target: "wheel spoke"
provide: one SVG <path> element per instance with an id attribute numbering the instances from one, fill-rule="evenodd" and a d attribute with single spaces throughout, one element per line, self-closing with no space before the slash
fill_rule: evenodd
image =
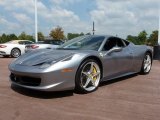
<path id="1" fill-rule="evenodd" d="M 151 63 L 148 63 L 146 68 L 150 67 Z"/>
<path id="2" fill-rule="evenodd" d="M 145 69 L 147 69 L 148 64 L 145 63 L 144 68 Z"/>
<path id="3" fill-rule="evenodd" d="M 88 73 L 86 72 L 82 72 L 82 74 L 86 75 L 88 78 Z"/>
<path id="4" fill-rule="evenodd" d="M 144 64 L 148 63 L 147 62 L 146 58 L 144 61 Z"/>
<path id="5" fill-rule="evenodd" d="M 144 71 L 147 72 L 150 70 L 151 66 L 151 59 L 149 55 L 147 55 L 144 61 Z"/>
<path id="6" fill-rule="evenodd" d="M 91 74 L 94 68 L 93 62 L 91 62 L 91 66 L 90 70 Z"/>
<path id="7" fill-rule="evenodd" d="M 91 80 L 92 85 L 95 86 L 95 81 L 93 80 Z"/>
<path id="8" fill-rule="evenodd" d="M 87 87 L 91 80 L 92 79 L 88 78 L 84 86 L 82 87 L 86 88 Z"/>
<path id="9" fill-rule="evenodd" d="M 145 61 L 149 62 L 150 61 L 150 57 L 148 56 L 147 55 L 147 60 Z"/>
<path id="10" fill-rule="evenodd" d="M 99 72 L 96 73 L 92 76 L 95 77 L 99 75 L 101 73 Z"/>

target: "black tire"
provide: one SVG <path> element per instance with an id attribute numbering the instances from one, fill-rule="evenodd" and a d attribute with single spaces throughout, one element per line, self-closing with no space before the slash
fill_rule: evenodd
<path id="1" fill-rule="evenodd" d="M 99 65 L 97 61 L 93 59 L 90 59 L 83 61 L 77 71 L 75 81 L 75 88 L 76 92 L 81 93 L 89 93 L 95 91 L 98 87 L 100 82 L 101 76 L 101 70 Z M 82 84 L 82 79 L 81 81 L 82 77 L 81 79 L 82 75 L 82 71 L 85 69 L 83 68 L 88 66 L 86 65 L 90 65 L 88 64 L 93 62 L 97 68 L 96 71 L 98 72 L 94 74 L 98 74 L 97 73 L 99 74 L 98 77 L 97 76 L 95 77 L 98 78 L 97 83 L 95 79 L 96 87 L 94 86 L 96 88 L 89 90 L 85 90 L 88 88 L 85 89 L 83 85 Z M 93 77 L 92 82 L 94 78 L 94 77 L 92 76 Z M 88 86 L 90 84 L 89 82 Z M 91 80 L 90 82 L 92 83 Z"/>
<path id="2" fill-rule="evenodd" d="M 141 69 L 140 74 L 146 75 L 147 74 L 150 72 L 152 64 L 152 58 L 150 54 L 150 53 L 147 52 L 144 57 Z M 145 66 L 148 62 L 148 67 L 146 68 Z M 146 62 L 147 58 L 147 56 L 149 60 L 147 61 Z"/>
<path id="3" fill-rule="evenodd" d="M 11 51 L 11 57 L 17 58 L 18 57 L 21 55 L 21 51 L 17 48 L 13 48 Z"/>

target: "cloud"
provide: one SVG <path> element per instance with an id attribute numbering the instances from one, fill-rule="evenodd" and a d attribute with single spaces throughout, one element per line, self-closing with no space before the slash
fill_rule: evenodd
<path id="1" fill-rule="evenodd" d="M 18 10 L 23 11 L 24 11 L 28 13 L 34 13 L 34 0 L 2 0 L 4 1 L 1 0 L 0 5 L 4 7 L 5 10 L 10 11 L 11 11 L 15 10 L 13 11 L 17 10 L 20 11 Z"/>
<path id="2" fill-rule="evenodd" d="M 20 29 L 20 25 L 16 23 L 12 22 L 9 21 L 1 16 L 0 17 L 0 22 L 1 28 L 4 30 L 0 30 L 1 35 L 3 33 L 13 33 L 13 31 L 17 30 L 15 29 Z M 7 28 L 7 29 L 6 30 L 6 28 Z"/>
<path id="3" fill-rule="evenodd" d="M 96 24 L 97 33 L 103 33 L 107 34 L 107 33 L 115 35 L 117 34 L 120 36 L 124 37 L 128 34 L 132 34 L 136 35 L 139 32 L 143 30 L 146 30 L 150 32 L 158 27 L 158 18 L 157 14 L 158 10 L 158 6 L 159 0 L 152 0 L 154 1 L 146 0 L 140 0 L 142 1 L 136 0 L 133 1 L 129 0 L 96 0 L 96 7 L 98 7 L 94 10 L 90 11 L 91 18 Z M 154 26 L 153 24 L 154 22 Z"/>
<path id="4" fill-rule="evenodd" d="M 57 6 L 62 5 L 68 5 L 80 2 L 82 0 L 50 0 L 50 2 L 51 2 L 55 5 L 59 5 Z"/>
<path id="5" fill-rule="evenodd" d="M 13 17 L 17 19 L 16 20 L 20 22 L 22 24 L 33 24 L 34 22 L 30 17 L 23 13 L 14 13 L 16 12 L 12 13 L 12 15 L 15 16 Z"/>
<path id="6" fill-rule="evenodd" d="M 63 31 L 67 31 L 66 34 L 69 32 L 87 32 L 89 28 L 88 29 L 87 22 L 85 22 L 81 21 L 80 17 L 73 11 L 69 10 L 66 9 L 61 6 L 62 2 L 64 4 L 72 4 L 79 1 L 79 0 L 76 1 L 72 0 L 64 1 L 66 0 L 54 1 L 56 0 L 51 0 L 52 4 L 53 4 L 51 8 L 48 6 L 46 6 L 42 3 L 44 2 L 39 2 L 38 5 L 38 13 L 40 17 L 38 18 L 42 19 L 39 21 L 39 26 L 40 30 L 42 30 L 44 26 L 41 23 L 45 21 L 46 24 L 51 26 L 45 26 L 46 28 L 44 29 L 50 29 L 47 34 L 51 31 L 50 30 L 58 26 L 58 25 L 62 27 L 65 30 Z"/>
<path id="7" fill-rule="evenodd" d="M 0 31 L 2 31 L 8 33 L 13 33 L 18 34 L 22 32 L 22 31 L 26 32 L 30 34 L 32 34 L 34 33 L 33 29 L 34 19 L 33 17 L 34 13 L 34 0 L 21 0 L 23 1 L 17 0 L 1 0 L 0 3 L 0 10 L 3 16 L 0 16 L 4 19 L 5 17 L 6 22 L 1 24 Z M 6 26 L 8 27 L 3 27 Z"/>
<path id="8" fill-rule="evenodd" d="M 95 21 L 96 34 L 105 34 L 118 35 L 125 38 L 129 34 L 133 35 L 137 35 L 140 31 L 145 30 L 148 32 L 158 29 L 158 18 L 159 0 L 100 0 L 85 0 L 85 2 L 82 0 L 38 0 L 38 30 L 44 32 L 47 36 L 51 29 L 55 28 L 57 25 L 61 26 L 64 30 L 66 34 L 69 32 L 85 32 L 83 33 L 91 32 L 92 26 L 92 21 Z M 34 0 L 0 0 L 0 9 L 1 13 L 0 20 L 0 31 L 12 32 L 19 33 L 23 31 L 33 34 L 34 32 Z M 82 2 L 84 6 L 76 7 L 82 5 Z M 85 11 L 84 13 L 84 9 L 88 9 Z M 6 23 L 7 27 L 4 27 Z M 87 16 L 87 19 L 84 18 Z"/>

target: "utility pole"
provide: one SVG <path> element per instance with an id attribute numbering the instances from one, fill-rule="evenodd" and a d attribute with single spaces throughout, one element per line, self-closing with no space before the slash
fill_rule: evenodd
<path id="1" fill-rule="evenodd" d="M 159 10 L 159 25 L 158 38 L 158 44 L 160 47 L 160 8 Z"/>
<path id="2" fill-rule="evenodd" d="M 155 45 L 154 48 L 154 54 L 153 58 L 159 60 L 160 60 L 160 8 L 159 11 L 159 23 L 158 36 L 158 45 Z"/>
<path id="3" fill-rule="evenodd" d="M 93 36 L 95 34 L 95 30 L 94 21 L 93 22 L 93 28 L 92 32 L 93 30 Z"/>
<path id="4" fill-rule="evenodd" d="M 37 12 L 37 0 L 35 0 L 35 42 L 38 42 L 38 22 L 37 15 L 38 17 Z"/>

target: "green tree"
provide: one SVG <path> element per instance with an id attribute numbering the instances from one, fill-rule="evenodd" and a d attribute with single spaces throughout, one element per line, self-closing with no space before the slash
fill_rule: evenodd
<path id="1" fill-rule="evenodd" d="M 26 35 L 26 39 L 24 40 L 29 40 L 33 41 L 34 39 L 32 35 Z"/>
<path id="2" fill-rule="evenodd" d="M 18 37 L 19 40 L 25 40 L 27 35 L 26 34 L 25 32 L 22 32 Z"/>
<path id="3" fill-rule="evenodd" d="M 24 32 L 22 32 L 18 37 L 19 40 L 33 40 L 33 36 L 32 35 L 28 35 Z"/>
<path id="4" fill-rule="evenodd" d="M 57 28 L 51 30 L 50 35 L 53 39 L 60 40 L 66 39 L 65 38 L 65 37 L 63 29 L 59 26 L 55 27 Z"/>
<path id="5" fill-rule="evenodd" d="M 8 39 L 8 35 L 7 35 L 3 33 L 0 40 L 2 44 L 3 43 L 10 41 Z"/>
<path id="6" fill-rule="evenodd" d="M 158 30 L 154 30 L 156 31 L 153 31 L 151 35 L 150 35 L 148 40 L 147 43 L 152 46 L 159 44 L 158 43 Z"/>
<path id="7" fill-rule="evenodd" d="M 78 35 L 83 36 L 85 34 L 82 32 Z"/>
<path id="8" fill-rule="evenodd" d="M 86 33 L 86 35 L 91 35 L 91 33 Z"/>
<path id="9" fill-rule="evenodd" d="M 137 36 L 128 35 L 126 39 L 131 42 L 132 42 L 137 45 L 139 44 L 139 41 Z"/>
<path id="10" fill-rule="evenodd" d="M 138 38 L 139 44 L 146 44 L 147 42 L 147 34 L 145 30 L 143 31 L 138 34 Z"/>
<path id="11" fill-rule="evenodd" d="M 79 33 L 68 33 L 67 36 L 68 40 L 72 39 L 79 36 L 83 36 L 84 34 L 82 31 L 79 35 Z"/>
<path id="12" fill-rule="evenodd" d="M 41 40 L 39 41 L 44 40 L 44 36 L 42 32 L 38 32 L 38 40 Z"/>
<path id="13" fill-rule="evenodd" d="M 14 34 L 9 34 L 8 36 L 9 40 L 17 40 L 19 38 Z"/>
<path id="14" fill-rule="evenodd" d="M 68 40 L 72 39 L 79 36 L 79 34 L 77 33 L 68 33 L 67 36 Z"/>

